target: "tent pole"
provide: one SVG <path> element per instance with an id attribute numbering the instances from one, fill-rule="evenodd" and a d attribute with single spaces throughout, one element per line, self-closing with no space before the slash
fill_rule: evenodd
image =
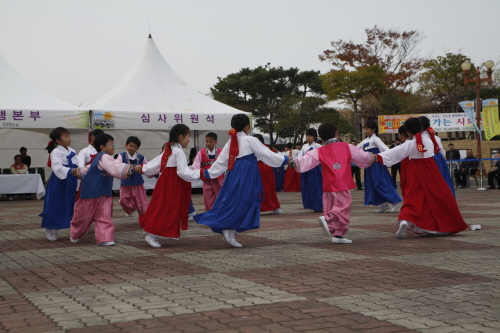
<path id="1" fill-rule="evenodd" d="M 194 130 L 194 146 L 197 152 L 199 149 L 199 141 L 198 130 Z"/>

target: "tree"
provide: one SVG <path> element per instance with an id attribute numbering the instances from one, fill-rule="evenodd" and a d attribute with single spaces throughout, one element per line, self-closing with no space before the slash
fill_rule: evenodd
<path id="1" fill-rule="evenodd" d="M 218 77 L 218 81 L 211 90 L 215 100 L 229 105 L 244 111 L 252 112 L 254 118 L 256 127 L 265 133 L 269 134 L 271 145 L 275 143 L 277 139 L 275 136 L 278 119 L 283 116 L 283 103 L 290 98 L 295 97 L 307 98 L 308 97 L 318 97 L 324 94 L 319 77 L 319 71 L 307 71 L 301 72 L 296 68 L 285 69 L 281 67 L 272 67 L 268 64 L 265 66 L 260 66 L 254 69 L 244 68 L 237 73 L 230 74 L 224 78 Z"/>
<path id="2" fill-rule="evenodd" d="M 447 53 L 444 57 L 439 56 L 424 63 L 424 67 L 426 71 L 420 75 L 419 81 L 421 84 L 421 90 L 430 92 L 433 103 L 438 104 L 446 103 L 452 112 L 460 112 L 458 102 L 464 100 L 468 87 L 464 85 L 464 80 L 463 71 L 461 68 L 462 63 L 470 60 L 467 56 L 460 54 Z M 473 66 L 470 71 L 472 79 L 475 75 L 475 69 Z"/>
<path id="3" fill-rule="evenodd" d="M 324 51 L 318 58 L 322 61 L 326 61 L 330 63 L 338 70 L 352 70 L 357 68 L 377 65 L 381 66 L 385 73 L 384 82 L 386 87 L 382 87 L 377 91 L 372 92 L 379 101 L 385 92 L 385 88 L 390 89 L 400 89 L 404 91 L 413 83 L 416 81 L 418 73 L 421 69 L 425 59 L 414 56 L 418 52 L 417 47 L 425 37 L 417 30 L 399 32 L 393 29 L 387 30 L 380 28 L 375 25 L 373 29 L 365 28 L 367 38 L 365 42 L 361 44 L 356 44 L 352 40 L 346 41 L 340 40 L 331 42 L 332 49 Z"/>
<path id="4" fill-rule="evenodd" d="M 386 72 L 378 65 L 372 65 L 374 66 L 358 67 L 354 71 L 342 70 L 332 71 L 321 76 L 323 82 L 322 86 L 327 93 L 327 99 L 330 101 L 342 100 L 346 103 L 351 103 L 354 110 L 356 127 L 359 127 L 358 101 L 365 96 L 372 93 L 377 90 L 382 88 L 384 84 L 383 80 Z M 358 133 L 357 138 L 361 140 L 361 133 Z"/>

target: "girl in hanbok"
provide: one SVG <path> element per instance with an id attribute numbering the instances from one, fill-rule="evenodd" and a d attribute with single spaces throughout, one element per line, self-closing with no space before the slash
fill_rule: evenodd
<path id="1" fill-rule="evenodd" d="M 80 190 L 80 197 L 75 206 L 75 213 L 71 221 L 70 240 L 73 243 L 77 243 L 83 235 L 85 235 L 90 228 L 91 224 L 95 221 L 95 238 L 98 245 L 103 246 L 110 246 L 115 245 L 114 238 L 115 227 L 112 218 L 112 210 L 113 200 L 112 195 L 113 177 L 121 180 L 129 178 L 136 172 L 140 172 L 141 168 L 139 165 L 122 163 L 121 160 L 113 158 L 114 150 L 114 139 L 111 135 L 102 133 L 96 136 L 93 143 L 97 153 L 92 159 L 90 164 L 78 169 L 78 177 L 82 179 Z"/>
<path id="2" fill-rule="evenodd" d="M 263 199 L 260 206 L 260 212 L 270 212 L 269 215 L 281 214 L 280 202 L 279 202 L 276 191 L 276 181 L 274 173 L 273 168 L 265 164 L 259 160 L 258 165 L 259 171 L 263 185 L 264 193 Z M 264 137 L 260 134 L 254 134 L 253 136 L 257 138 L 264 146 Z"/>
<path id="3" fill-rule="evenodd" d="M 394 187 L 393 181 L 386 166 L 374 163 L 364 171 L 365 197 L 365 205 L 371 205 L 380 206 L 376 212 L 379 213 L 383 212 L 389 209 L 389 203 L 392 204 L 391 212 L 395 212 L 402 200 Z M 380 139 L 376 134 L 378 130 L 377 124 L 373 121 L 368 121 L 364 128 L 364 132 L 367 137 L 357 147 L 374 154 L 390 150 Z"/>
<path id="4" fill-rule="evenodd" d="M 42 227 L 46 236 L 49 241 L 56 241 L 61 229 L 65 229 L 70 228 L 70 222 L 73 216 L 77 183 L 76 177 L 78 165 L 78 161 L 75 150 L 70 147 L 71 141 L 71 137 L 69 131 L 62 127 L 56 127 L 50 134 L 51 140 L 46 148 L 50 155 L 47 166 L 52 168 L 52 173 L 49 179 L 47 186 L 44 202 L 43 212 L 39 215 L 42 219 L 41 227 Z"/>
<path id="5" fill-rule="evenodd" d="M 171 129 L 169 135 L 169 142 L 166 143 L 163 153 L 159 155 L 142 167 L 142 172 L 146 175 L 151 177 L 160 173 L 158 180 L 146 213 L 139 217 L 139 223 L 147 235 L 144 240 L 151 246 L 157 248 L 162 247 L 158 240 L 162 238 L 169 238 L 176 239 L 180 238 L 180 231 L 188 229 L 188 213 L 190 208 L 191 198 L 191 181 L 200 179 L 200 171 L 189 167 L 183 148 L 186 148 L 190 141 L 190 136 L 189 127 L 183 124 L 176 124 Z"/>
<path id="6" fill-rule="evenodd" d="M 120 205 L 125 212 L 127 217 L 130 217 L 136 209 L 140 217 L 142 215 L 146 212 L 148 205 L 148 201 L 145 190 L 142 175 L 137 173 L 128 178 L 121 181 L 119 206 Z M 141 154 L 137 153 L 141 145 L 141 141 L 136 136 L 130 136 L 126 141 L 126 152 L 119 153 L 118 161 L 133 165 L 140 164 L 140 165 L 147 164 L 147 159 Z"/>
<path id="7" fill-rule="evenodd" d="M 405 238 L 407 228 L 417 234 L 452 234 L 465 230 L 467 226 L 460 213 L 457 203 L 442 176 L 434 159 L 434 146 L 431 139 L 421 135 L 421 122 L 416 118 L 409 118 L 404 125 L 409 138 L 401 145 L 389 150 L 377 154 L 377 160 L 380 164 L 389 165 L 408 159 L 405 168 L 401 168 L 402 188 L 404 195 L 404 202 L 399 215 L 399 228 L 396 234 L 397 238 Z"/>
<path id="8" fill-rule="evenodd" d="M 302 201 L 304 209 L 311 209 L 315 212 L 322 212 L 323 210 L 322 195 L 323 197 L 322 188 L 322 180 L 321 165 L 318 165 L 310 170 L 301 174 L 301 183 Z M 307 143 L 303 145 L 298 155 L 299 157 L 304 156 L 313 150 L 321 147 L 321 144 L 316 143 L 317 137 L 317 131 L 313 128 L 309 128 L 306 132 L 306 139 Z"/>
<path id="9" fill-rule="evenodd" d="M 249 136 L 250 128 L 250 120 L 246 114 L 237 114 L 232 117 L 231 124 L 232 128 L 229 132 L 230 138 L 217 160 L 208 170 L 204 170 L 203 177 L 208 178 L 216 178 L 229 169 L 226 179 L 213 207 L 210 211 L 194 216 L 196 221 L 211 228 L 214 232 L 222 234 L 225 241 L 235 247 L 243 246 L 235 240 L 235 234 L 260 227 L 260 204 L 262 200 L 263 192 L 262 182 L 259 173 L 257 159 L 272 167 L 279 167 L 287 163 L 289 157 L 274 153 L 267 148 L 256 138 Z"/>
<path id="10" fill-rule="evenodd" d="M 423 131 L 422 136 L 430 138 L 432 140 L 434 147 L 434 159 L 440 171 L 440 172 L 454 196 L 455 196 L 454 184 L 449 172 L 449 169 L 445 159 L 445 151 L 442 145 L 441 140 L 435 133 L 434 129 L 430 125 L 430 120 L 425 116 L 421 116 L 417 118 L 421 121 Z"/>

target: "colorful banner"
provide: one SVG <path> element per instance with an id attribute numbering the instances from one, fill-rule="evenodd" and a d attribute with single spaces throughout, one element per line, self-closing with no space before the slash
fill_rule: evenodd
<path id="1" fill-rule="evenodd" d="M 490 140 L 495 136 L 500 134 L 500 126 L 498 110 L 498 99 L 488 99 L 482 101 L 482 112 L 483 126 L 485 134 L 485 139 Z"/>
<path id="2" fill-rule="evenodd" d="M 85 128 L 89 128 L 89 111 L 61 111 L 39 110 L 16 110 L 4 109 L 0 111 L 0 128 L 17 128 L 21 129 L 26 128 L 54 128 L 59 126 L 64 127 L 69 129 L 74 128 L 84 129 Z"/>
<path id="3" fill-rule="evenodd" d="M 481 132 L 478 127 L 476 123 L 475 105 L 474 101 L 462 101 L 464 102 L 459 102 L 459 104 L 462 108 L 470 121 L 473 125 L 477 133 L 478 132 L 481 136 Z"/>
<path id="4" fill-rule="evenodd" d="M 93 111 L 93 122 L 94 128 L 107 129 L 132 129 L 155 130 L 169 130 L 175 125 L 179 123 L 186 124 L 192 130 L 226 130 L 230 127 L 231 119 L 233 115 L 229 113 L 225 114 L 194 113 L 181 113 L 179 114 L 171 113 L 133 112 Z"/>
<path id="5" fill-rule="evenodd" d="M 388 133 L 397 133 L 399 128 L 405 121 L 411 117 L 427 116 L 431 121 L 431 125 L 436 132 L 468 131 L 474 131 L 474 125 L 465 113 L 446 113 L 444 114 L 420 114 L 398 115 L 384 115 L 378 116 L 379 126 L 379 134 Z"/>

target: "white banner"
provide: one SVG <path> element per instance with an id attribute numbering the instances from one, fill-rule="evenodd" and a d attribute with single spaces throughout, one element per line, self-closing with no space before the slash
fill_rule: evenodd
<path id="1" fill-rule="evenodd" d="M 79 129 L 89 128 L 89 111 L 61 111 L 39 110 L 22 110 L 2 109 L 0 112 L 0 128 L 54 128 L 59 126 L 64 127 L 69 129 L 74 128 L 81 128 Z"/>
<path id="2" fill-rule="evenodd" d="M 383 115 L 379 116 L 379 133 L 398 133 L 399 126 L 403 125 L 406 120 L 412 117 L 426 116 L 430 119 L 431 127 L 437 132 L 467 131 L 474 131 L 474 125 L 465 113 L 444 113 L 442 114 L 414 114 L 400 115 L 402 114 L 394 115 Z"/>
<path id="3" fill-rule="evenodd" d="M 93 120 L 94 128 L 109 129 L 133 129 L 156 130 L 170 130 L 175 124 L 182 123 L 186 125 L 192 130 L 226 130 L 230 129 L 230 122 L 234 114 L 212 114 L 192 112 L 193 113 L 179 113 L 181 114 L 169 113 L 125 112 L 102 111 L 93 111 Z"/>

